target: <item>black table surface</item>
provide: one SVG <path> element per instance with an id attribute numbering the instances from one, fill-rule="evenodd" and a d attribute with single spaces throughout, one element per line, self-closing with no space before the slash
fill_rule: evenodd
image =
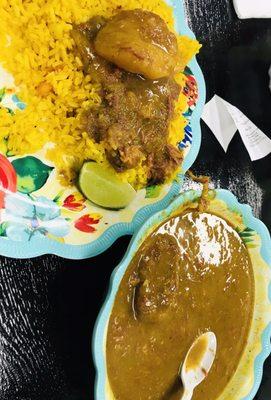
<path id="1" fill-rule="evenodd" d="M 50 255 L 28 260 L 17 260 L 0 257 L 0 400 L 90 400 L 94 398 L 93 392 L 95 373 L 92 361 L 91 344 L 93 326 L 104 299 L 111 273 L 123 256 L 131 237 L 120 238 L 107 252 L 95 258 L 79 261 L 70 261 Z M 188 22 L 203 46 L 198 59 L 204 73 L 207 87 L 207 101 L 216 93 L 236 106 L 270 137 L 271 129 L 271 96 L 268 73 L 271 62 L 271 20 L 238 20 L 234 12 L 231 0 L 185 0 Z M 252 163 L 239 136 L 235 136 L 226 155 L 208 128 L 202 122 L 202 146 L 197 160 L 193 168 L 196 173 L 210 174 L 214 186 L 230 189 L 241 201 L 251 205 L 256 216 L 261 218 L 271 229 L 271 155 Z M 261 387 L 256 397 L 257 400 L 269 400 L 271 396 L 271 358 L 265 362 L 264 376 Z"/>

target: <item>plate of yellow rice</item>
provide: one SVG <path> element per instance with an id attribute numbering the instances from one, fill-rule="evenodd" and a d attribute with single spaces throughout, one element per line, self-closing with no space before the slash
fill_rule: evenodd
<path id="1" fill-rule="evenodd" d="M 5 256 L 26 258 L 48 253 L 55 254 L 68 258 L 84 258 L 93 256 L 105 250 L 121 235 L 131 234 L 152 214 L 166 207 L 180 190 L 183 176 L 193 163 L 198 153 L 201 137 L 199 120 L 205 100 L 205 86 L 203 77 L 195 57 L 201 47 L 186 23 L 182 2 L 175 0 L 67 0 L 2 0 L 0 7 L 1 28 L 0 45 L 0 180 L 2 188 L 0 192 L 0 253 Z M 120 8 L 125 10 L 142 9 L 154 12 L 163 18 L 170 30 L 178 32 L 178 42 L 186 68 L 174 78 L 182 88 L 169 129 L 169 143 L 183 152 L 184 158 L 179 174 L 171 181 L 156 185 L 148 185 L 144 165 L 121 172 L 114 171 L 109 163 L 102 143 L 97 143 L 82 129 L 82 118 L 86 110 L 99 104 L 100 100 L 97 84 L 88 75 L 83 73 L 81 59 L 72 52 L 74 42 L 71 32 L 73 25 L 83 23 L 98 14 L 109 19 Z M 78 187 L 76 179 L 83 164 L 90 160 L 94 161 L 118 176 L 121 181 L 128 183 L 136 190 L 136 196 L 127 207 L 116 210 L 99 207 L 85 198 Z"/>

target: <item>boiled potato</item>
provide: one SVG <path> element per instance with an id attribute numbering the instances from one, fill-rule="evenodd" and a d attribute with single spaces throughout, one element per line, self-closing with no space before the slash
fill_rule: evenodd
<path id="1" fill-rule="evenodd" d="M 95 49 L 98 54 L 107 60 L 115 64 L 119 67 L 127 71 L 140 74 L 149 79 L 158 79 L 172 75 L 180 71 L 180 56 L 176 37 L 174 33 L 170 32 L 164 20 L 154 13 L 138 9 L 127 11 L 122 11 L 112 18 L 107 23 L 99 32 L 95 41 Z"/>

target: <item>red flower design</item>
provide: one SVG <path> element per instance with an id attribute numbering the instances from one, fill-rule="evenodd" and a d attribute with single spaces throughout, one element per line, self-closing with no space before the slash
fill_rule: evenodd
<path id="1" fill-rule="evenodd" d="M 63 207 L 64 207 L 69 210 L 74 211 L 82 211 L 85 207 L 84 202 L 85 204 L 85 198 L 79 193 L 75 193 L 66 197 L 63 203 Z"/>
<path id="2" fill-rule="evenodd" d="M 76 229 L 86 233 L 92 233 L 96 231 L 96 228 L 92 225 L 97 225 L 102 217 L 98 214 L 85 214 L 75 221 L 74 225 Z"/>
<path id="3" fill-rule="evenodd" d="M 5 190 L 1 190 L 1 188 L 6 190 L 10 192 L 16 192 L 17 186 L 17 179 L 16 172 L 13 166 L 8 159 L 4 156 L 0 154 L 0 208 L 4 208 L 4 204 Z"/>
<path id="4" fill-rule="evenodd" d="M 196 104 L 196 103 L 198 99 L 198 90 L 197 83 L 193 75 L 187 75 L 187 78 L 186 83 L 183 90 L 184 95 L 188 98 L 188 106 L 190 107 Z"/>

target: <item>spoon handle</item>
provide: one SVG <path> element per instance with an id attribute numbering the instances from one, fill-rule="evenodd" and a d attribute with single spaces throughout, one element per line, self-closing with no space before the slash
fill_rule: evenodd
<path id="1" fill-rule="evenodd" d="M 180 400 L 191 400 L 193 395 L 193 390 L 188 389 L 184 389 L 183 395 L 182 396 Z"/>

